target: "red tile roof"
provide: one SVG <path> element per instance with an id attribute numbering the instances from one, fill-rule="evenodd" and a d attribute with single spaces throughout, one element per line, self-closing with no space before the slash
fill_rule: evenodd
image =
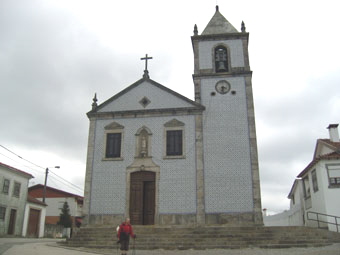
<path id="1" fill-rule="evenodd" d="M 329 140 L 331 139 L 317 139 L 333 147 L 335 148 L 333 149 L 340 149 L 340 142 L 333 142 Z"/>
<path id="2" fill-rule="evenodd" d="M 47 206 L 47 204 L 42 202 L 42 201 L 39 200 L 29 195 L 27 197 L 27 202 L 33 203 L 45 206 Z"/>
<path id="3" fill-rule="evenodd" d="M 51 197 L 48 195 L 52 192 L 60 194 L 58 197 L 73 197 L 77 199 L 78 200 L 83 201 L 84 197 L 79 195 L 74 194 L 61 190 L 47 186 L 46 187 L 46 197 Z M 44 188 L 44 185 L 40 184 L 38 184 L 28 188 L 28 191 L 30 195 L 39 198 L 37 197 L 42 197 L 42 192 Z M 53 197 L 55 197 L 54 195 Z"/>
<path id="4" fill-rule="evenodd" d="M 331 153 L 322 155 L 312 160 L 307 166 L 297 177 L 300 178 L 306 174 L 310 168 L 311 168 L 320 161 L 323 160 L 332 160 L 337 159 L 335 160 L 340 160 L 340 151 L 338 150 Z"/>

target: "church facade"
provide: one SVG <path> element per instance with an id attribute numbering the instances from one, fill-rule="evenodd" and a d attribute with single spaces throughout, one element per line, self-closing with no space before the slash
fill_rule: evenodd
<path id="1" fill-rule="evenodd" d="M 216 12 L 203 32 L 199 36 L 196 25 L 192 38 L 194 57 L 194 72 L 193 76 L 195 100 L 191 100 L 150 79 L 146 64 L 143 77 L 103 103 L 98 105 L 95 96 L 91 111 L 87 113 L 90 122 L 85 182 L 85 198 L 83 211 L 86 224 L 95 225 L 119 224 L 125 217 L 130 217 L 132 224 L 143 225 L 194 225 L 199 224 L 254 225 L 262 225 L 259 172 L 251 77 L 248 54 L 248 35 L 243 24 L 240 33 L 226 20 L 216 6 Z M 146 63 L 149 58 L 145 56 Z"/>

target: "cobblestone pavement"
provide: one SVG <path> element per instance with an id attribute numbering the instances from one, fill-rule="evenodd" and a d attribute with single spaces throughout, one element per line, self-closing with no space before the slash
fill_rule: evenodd
<path id="1" fill-rule="evenodd" d="M 202 250 L 176 250 L 172 251 L 164 250 L 154 250 L 148 251 L 142 250 L 138 250 L 134 253 L 131 249 L 128 254 L 131 255 L 340 255 L 340 244 L 334 244 L 334 245 L 322 247 L 300 248 L 272 249 L 262 249 L 258 248 L 248 249 L 228 249 L 224 250 L 220 249 Z M 55 240 L 51 239 L 30 239 L 26 240 L 16 239 L 9 241 L 0 238 L 0 246 L 8 248 L 4 251 L 2 253 L 0 248 L 0 255 L 55 255 L 93 255 L 97 254 L 112 255 L 120 254 L 116 249 L 98 250 L 94 249 L 76 248 L 63 247 L 57 244 Z"/>

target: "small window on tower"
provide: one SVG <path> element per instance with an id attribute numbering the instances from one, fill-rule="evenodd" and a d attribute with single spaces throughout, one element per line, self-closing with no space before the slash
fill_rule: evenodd
<path id="1" fill-rule="evenodd" d="M 228 61 L 227 50 L 226 48 L 222 46 L 217 46 L 219 47 L 215 48 L 215 68 L 216 72 L 228 72 Z"/>

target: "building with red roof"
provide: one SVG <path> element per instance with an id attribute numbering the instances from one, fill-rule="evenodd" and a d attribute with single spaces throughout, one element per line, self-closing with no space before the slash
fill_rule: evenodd
<path id="1" fill-rule="evenodd" d="M 332 124 L 328 126 L 329 132 L 329 139 L 318 139 L 316 145 L 312 161 L 299 173 L 288 196 L 290 200 L 290 211 L 294 212 L 291 216 L 290 222 L 294 222 L 298 225 L 317 226 L 336 231 L 340 229 L 340 209 L 339 205 L 340 191 L 340 143 L 338 129 L 338 124 Z M 314 220 L 319 219 L 319 223 Z"/>
<path id="2" fill-rule="evenodd" d="M 47 186 L 46 189 L 46 197 L 45 202 L 48 206 L 46 210 L 46 224 L 57 224 L 61 213 L 61 209 L 62 209 L 65 202 L 68 204 L 73 222 L 74 226 L 79 226 L 81 222 L 83 202 L 84 198 L 81 196 L 74 194 L 61 190 Z M 28 188 L 28 194 L 32 197 L 40 201 L 43 199 L 43 195 L 44 185 L 38 184 Z"/>

